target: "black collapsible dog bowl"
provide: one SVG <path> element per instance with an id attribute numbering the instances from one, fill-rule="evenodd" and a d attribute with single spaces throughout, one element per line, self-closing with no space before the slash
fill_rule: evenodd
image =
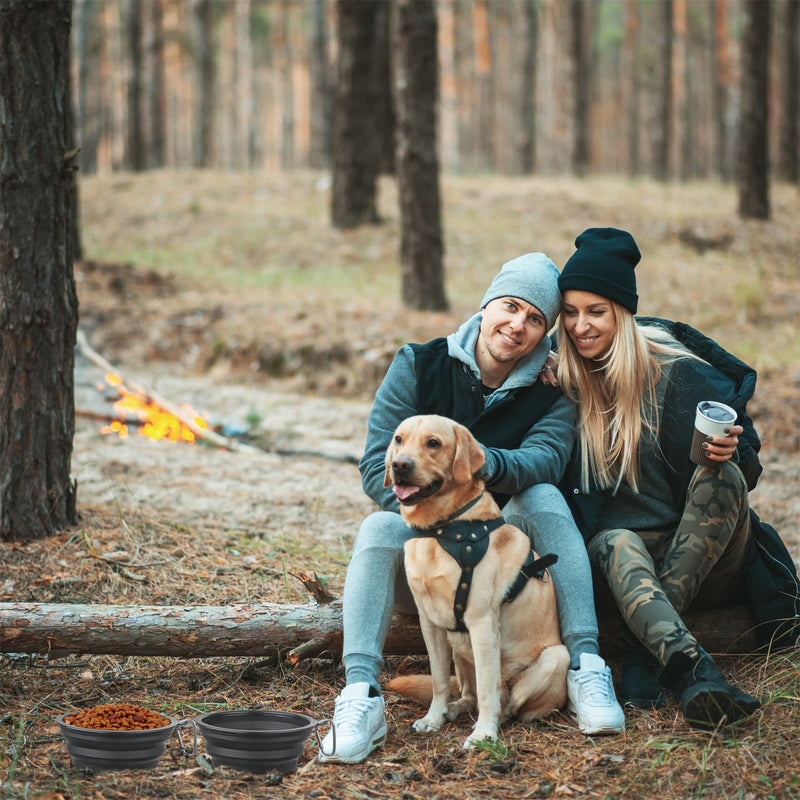
<path id="1" fill-rule="evenodd" d="M 76 726 L 63 721 L 70 713 L 57 717 L 57 724 L 66 741 L 66 747 L 76 767 L 97 771 L 117 769 L 148 769 L 156 766 L 166 749 L 166 743 L 172 733 L 180 727 L 188 725 L 194 727 L 192 720 L 180 720 L 169 717 L 171 723 L 159 728 L 135 731 L 93 729 Z M 181 745 L 184 755 L 193 755 L 196 751 L 196 731 L 193 752 Z"/>
<path id="2" fill-rule="evenodd" d="M 304 753 L 306 739 L 315 732 L 320 747 L 318 727 L 321 723 L 306 715 L 292 712 L 270 711 L 251 709 L 213 712 L 202 715 L 196 720 L 199 731 L 205 740 L 206 748 L 214 766 L 224 765 L 256 773 L 265 773 L 269 771 L 291 772 L 297 768 L 299 757 Z"/>

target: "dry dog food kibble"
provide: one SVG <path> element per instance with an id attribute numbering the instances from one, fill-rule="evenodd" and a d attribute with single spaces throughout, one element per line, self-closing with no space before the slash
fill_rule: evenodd
<path id="1" fill-rule="evenodd" d="M 77 727 L 105 730 L 122 730 L 127 731 L 156 729 L 170 724 L 170 719 L 142 707 L 124 703 L 115 704 L 109 703 L 83 710 L 65 717 L 64 722 Z"/>

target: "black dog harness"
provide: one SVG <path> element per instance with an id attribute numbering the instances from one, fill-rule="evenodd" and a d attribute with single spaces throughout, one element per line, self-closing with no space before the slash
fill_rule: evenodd
<path id="1" fill-rule="evenodd" d="M 463 618 L 467 603 L 474 569 L 487 552 L 489 543 L 489 534 L 506 522 L 501 516 L 490 520 L 446 521 L 434 528 L 420 529 L 413 529 L 413 536 L 435 538 L 441 547 L 458 563 L 462 570 L 454 600 L 454 612 L 456 624 L 451 632 L 468 632 Z M 512 602 L 522 590 L 530 578 L 542 579 L 546 568 L 557 562 L 557 555 L 549 554 L 535 559 L 533 550 L 530 550 L 526 560 L 515 581 L 508 590 L 502 602 Z M 469 504 L 456 512 L 453 517 L 458 516 L 480 500 L 480 496 Z"/>

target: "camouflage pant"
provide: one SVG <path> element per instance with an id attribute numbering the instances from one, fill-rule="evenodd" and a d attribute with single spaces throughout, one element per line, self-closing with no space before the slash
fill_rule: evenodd
<path id="1" fill-rule="evenodd" d="M 697 467 L 689 485 L 685 510 L 675 531 L 634 531 L 623 529 L 606 530 L 594 537 L 588 545 L 589 558 L 604 574 L 625 622 L 638 639 L 665 665 L 672 653 L 680 651 L 696 656 L 698 644 L 679 616 L 695 600 L 711 605 L 721 602 L 736 586 L 744 560 L 750 533 L 748 492 L 744 476 L 734 463 L 727 462 L 715 469 Z"/>

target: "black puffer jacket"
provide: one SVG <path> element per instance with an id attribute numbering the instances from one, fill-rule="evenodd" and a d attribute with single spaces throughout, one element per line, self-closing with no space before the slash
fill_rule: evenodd
<path id="1" fill-rule="evenodd" d="M 681 510 L 685 507 L 687 489 L 696 466 L 689 458 L 695 411 L 698 402 L 711 399 L 726 403 L 738 412 L 737 424 L 744 426 L 735 457 L 750 490 L 754 488 L 762 471 L 758 456 L 760 441 L 745 407 L 755 391 L 756 375 L 754 370 L 700 332 L 683 323 L 639 316 L 636 321 L 642 325 L 658 325 L 668 331 L 678 342 L 708 363 L 704 364 L 691 359 L 681 359 L 673 365 L 665 395 L 661 418 L 660 445 L 668 466 L 674 508 Z M 751 535 L 744 570 L 743 579 L 756 621 L 759 644 L 765 646 L 777 641 L 782 645 L 795 641 L 800 631 L 800 586 L 793 560 L 775 529 L 760 520 L 751 509 Z M 585 494 L 580 488 L 580 466 L 576 448 L 560 486 L 586 542 L 606 527 L 603 523 L 605 505 L 613 501 L 610 491 L 595 490 Z"/>

